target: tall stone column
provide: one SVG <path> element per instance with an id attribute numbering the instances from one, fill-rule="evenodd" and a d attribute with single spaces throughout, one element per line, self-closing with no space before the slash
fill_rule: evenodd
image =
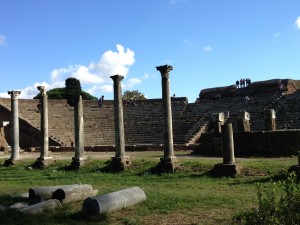
<path id="1" fill-rule="evenodd" d="M 40 156 L 35 163 L 34 166 L 39 167 L 43 167 L 47 165 L 51 162 L 52 157 L 49 157 L 49 144 L 48 125 L 48 99 L 45 87 L 43 86 L 38 86 L 37 88 L 40 92 L 41 93 L 40 106 L 40 113 L 41 119 L 40 117 L 41 137 L 41 152 Z"/>
<path id="2" fill-rule="evenodd" d="M 233 131 L 231 122 L 226 124 L 222 125 L 222 133 L 223 151 L 223 164 L 233 164 L 235 163 L 234 154 L 234 146 Z"/>
<path id="3" fill-rule="evenodd" d="M 115 75 L 110 77 L 113 81 L 114 87 L 114 111 L 115 133 L 115 157 L 113 157 L 110 165 L 110 169 L 115 172 L 122 171 L 126 169 L 127 169 L 130 164 L 129 157 L 125 155 L 125 139 L 124 132 L 123 111 L 122 94 L 121 81 L 123 80 L 124 76 L 119 75 Z"/>
<path id="4" fill-rule="evenodd" d="M 234 176 L 240 172 L 240 166 L 239 166 L 235 164 L 234 151 L 234 142 L 232 125 L 231 123 L 227 123 L 221 126 L 222 135 L 223 149 L 223 163 L 216 164 L 213 169 L 213 175 L 218 176 L 216 177 L 228 176 L 232 177 Z"/>
<path id="5" fill-rule="evenodd" d="M 264 114 L 265 130 L 268 131 L 272 131 L 276 130 L 276 114 L 274 109 L 264 109 Z"/>
<path id="6" fill-rule="evenodd" d="M 19 153 L 19 125 L 18 106 L 18 97 L 21 93 L 21 91 L 16 91 L 12 90 L 14 91 L 8 91 L 8 94 L 11 95 L 11 122 L 10 120 L 11 128 L 11 158 L 5 161 L 4 166 L 7 166 L 15 164 L 20 158 Z"/>
<path id="7" fill-rule="evenodd" d="M 159 66 L 155 68 L 161 73 L 162 83 L 162 103 L 163 111 L 164 145 L 164 157 L 160 159 L 160 161 L 158 165 L 157 166 L 158 172 L 174 172 L 174 171 L 178 164 L 178 159 L 174 156 L 173 141 L 172 117 L 171 103 L 170 92 L 170 87 L 169 74 L 172 69 L 173 71 L 173 67 L 169 65 L 165 65 L 163 66 Z"/>
<path id="8" fill-rule="evenodd" d="M 248 132 L 252 131 L 250 129 L 250 114 L 248 112 L 242 111 L 240 112 L 238 112 L 237 117 L 238 118 L 237 123 L 237 127 L 239 132 Z"/>
<path id="9" fill-rule="evenodd" d="M 83 96 L 79 95 L 79 99 L 77 104 L 75 104 L 74 109 L 74 122 L 75 142 L 75 157 L 72 158 L 72 161 L 70 167 L 73 169 L 78 169 L 83 163 L 85 159 L 84 154 L 84 131 L 83 114 L 83 110 L 82 97 Z"/>

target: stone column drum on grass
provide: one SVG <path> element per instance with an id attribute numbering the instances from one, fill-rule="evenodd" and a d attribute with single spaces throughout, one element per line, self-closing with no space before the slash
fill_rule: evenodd
<path id="1" fill-rule="evenodd" d="M 11 122 L 10 120 L 11 128 L 11 158 L 5 161 L 4 166 L 7 166 L 15 164 L 20 158 L 19 153 L 19 124 L 18 105 L 18 97 L 21 93 L 21 91 L 16 91 L 12 90 L 14 91 L 8 91 L 8 94 L 11 95 Z"/>
<path id="2" fill-rule="evenodd" d="M 160 161 L 157 166 L 157 169 L 159 173 L 170 172 L 174 172 L 175 168 L 177 167 L 179 162 L 178 160 L 174 155 L 173 140 L 172 117 L 171 103 L 170 92 L 170 87 L 169 74 L 172 69 L 173 71 L 173 67 L 169 65 L 165 65 L 163 66 L 159 66 L 155 68 L 161 73 L 162 83 L 162 98 L 163 116 L 164 148 L 164 157 L 160 159 Z"/>
<path id="3" fill-rule="evenodd" d="M 49 156 L 49 146 L 48 127 L 48 100 L 46 91 L 44 86 L 38 86 L 37 88 L 40 92 L 41 93 L 40 106 L 40 111 L 41 117 L 40 121 L 41 133 L 41 153 L 39 159 L 38 157 L 36 161 L 34 164 L 35 167 L 42 168 L 52 162 L 52 157 Z"/>
<path id="4" fill-rule="evenodd" d="M 276 129 L 276 114 L 274 109 L 264 109 L 264 114 L 265 130 L 268 131 L 275 131 Z"/>
<path id="5" fill-rule="evenodd" d="M 237 117 L 238 118 L 237 123 L 238 131 L 241 132 L 248 132 L 252 131 L 250 129 L 250 114 L 248 112 L 242 111 L 240 112 L 238 112 Z"/>
<path id="6" fill-rule="evenodd" d="M 128 156 L 125 156 L 125 141 L 124 132 L 123 111 L 122 94 L 121 85 L 121 81 L 123 80 L 124 76 L 119 75 L 115 75 L 110 77 L 113 81 L 114 85 L 114 112 L 115 134 L 115 157 L 113 157 L 111 162 L 110 165 L 110 170 L 115 172 L 122 171 L 126 169 L 130 166 L 131 163 Z"/>
<path id="7" fill-rule="evenodd" d="M 85 199 L 84 203 L 83 204 L 83 212 L 87 215 L 99 215 L 103 213 L 110 212 L 125 208 L 146 200 L 146 195 L 144 191 L 140 188 L 138 187 L 131 187 L 133 188 L 129 188 L 122 190 L 102 195 L 99 195 Z"/>
<path id="8" fill-rule="evenodd" d="M 235 164 L 234 151 L 234 145 L 233 132 L 232 125 L 231 123 L 227 123 L 223 125 L 222 126 L 221 128 L 222 130 L 223 153 L 223 163 L 217 164 L 214 166 L 213 171 L 213 175 L 218 177 L 227 176 L 233 177 L 234 176 L 240 172 L 240 168 L 239 166 Z"/>
<path id="9" fill-rule="evenodd" d="M 84 131 L 83 114 L 83 110 L 82 97 L 80 94 L 79 97 L 78 103 L 75 104 L 74 109 L 74 122 L 75 142 L 75 157 L 72 158 L 72 161 L 70 167 L 72 169 L 77 169 L 83 164 L 86 159 L 84 156 Z"/>

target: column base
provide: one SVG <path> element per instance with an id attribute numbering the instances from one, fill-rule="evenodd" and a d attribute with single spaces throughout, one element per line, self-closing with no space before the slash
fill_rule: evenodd
<path id="1" fill-rule="evenodd" d="M 298 178 L 300 178 L 300 165 L 293 165 L 288 169 L 288 172 L 292 173 L 290 172 L 295 172 Z"/>
<path id="2" fill-rule="evenodd" d="M 230 164 L 218 163 L 220 164 L 215 164 L 214 167 L 211 172 L 212 176 L 217 177 L 233 177 L 240 173 L 241 169 L 241 166 L 236 164 Z"/>
<path id="3" fill-rule="evenodd" d="M 74 157 L 73 156 L 72 161 L 69 168 L 72 169 L 79 169 L 81 165 L 82 166 L 83 166 L 86 159 L 86 157 Z"/>
<path id="4" fill-rule="evenodd" d="M 53 157 L 41 157 L 37 158 L 37 159 L 33 165 L 34 168 L 44 168 L 44 167 L 49 165 L 53 163 Z"/>
<path id="5" fill-rule="evenodd" d="M 2 166 L 9 167 L 7 166 L 15 165 L 19 162 L 21 161 L 18 159 L 17 159 L 10 158 L 6 160 Z"/>
<path id="6" fill-rule="evenodd" d="M 164 173 L 173 173 L 177 167 L 178 167 L 180 163 L 177 157 L 168 157 L 166 158 L 160 158 L 160 162 L 157 165 L 155 169 L 157 173 L 161 174 Z"/>
<path id="7" fill-rule="evenodd" d="M 109 166 L 110 170 L 110 171 L 115 172 L 119 172 L 124 171 L 130 167 L 131 163 L 130 158 L 129 160 L 129 156 L 124 156 L 126 157 L 112 157 L 112 160 Z"/>

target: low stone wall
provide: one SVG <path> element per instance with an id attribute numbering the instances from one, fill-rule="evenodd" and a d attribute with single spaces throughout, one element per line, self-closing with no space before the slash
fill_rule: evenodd
<path id="1" fill-rule="evenodd" d="M 162 151 L 163 153 L 164 147 L 161 145 L 152 145 L 148 144 L 150 145 L 129 145 L 125 146 L 125 151 L 131 152 L 142 151 Z M 112 146 L 102 145 L 104 146 L 85 146 L 84 149 L 85 151 L 96 152 L 114 152 L 116 147 Z M 75 152 L 75 151 L 74 147 L 54 146 L 50 146 L 48 151 L 55 152 Z M 174 145 L 174 151 L 191 150 L 196 151 L 198 148 L 198 144 L 194 144 L 196 145 Z M 30 152 L 36 151 L 40 151 L 40 147 L 33 147 L 25 149 L 25 151 Z"/>
<path id="2" fill-rule="evenodd" d="M 280 156 L 293 155 L 297 154 L 297 151 L 300 151 L 300 129 L 293 130 L 285 130 L 271 131 L 249 132 L 234 132 L 234 141 L 235 155 L 240 156 L 258 155 L 271 156 Z M 199 147 L 196 152 L 200 154 L 218 155 L 218 156 L 222 155 L 222 142 L 220 137 L 215 138 L 213 133 L 206 133 L 201 136 Z"/>

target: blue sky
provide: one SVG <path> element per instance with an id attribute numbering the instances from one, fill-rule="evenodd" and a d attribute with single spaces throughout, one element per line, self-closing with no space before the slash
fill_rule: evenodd
<path id="1" fill-rule="evenodd" d="M 253 81 L 257 81 L 280 78 L 300 79 L 300 0 L 294 0 L 43 0 L 0 0 L 0 97 L 7 97 L 8 90 L 22 90 L 21 98 L 31 98 L 38 93 L 36 85 L 44 85 L 49 89 L 64 86 L 64 80 L 69 77 L 75 77 L 81 80 L 82 89 L 98 97 L 104 95 L 106 99 L 113 99 L 111 75 L 119 74 L 124 75 L 123 90 L 138 90 L 150 98 L 161 98 L 161 77 L 155 67 L 166 64 L 172 65 L 174 69 L 170 75 L 171 95 L 188 97 L 190 102 L 194 102 L 203 88 L 232 85 L 239 78 L 249 78 Z"/>

